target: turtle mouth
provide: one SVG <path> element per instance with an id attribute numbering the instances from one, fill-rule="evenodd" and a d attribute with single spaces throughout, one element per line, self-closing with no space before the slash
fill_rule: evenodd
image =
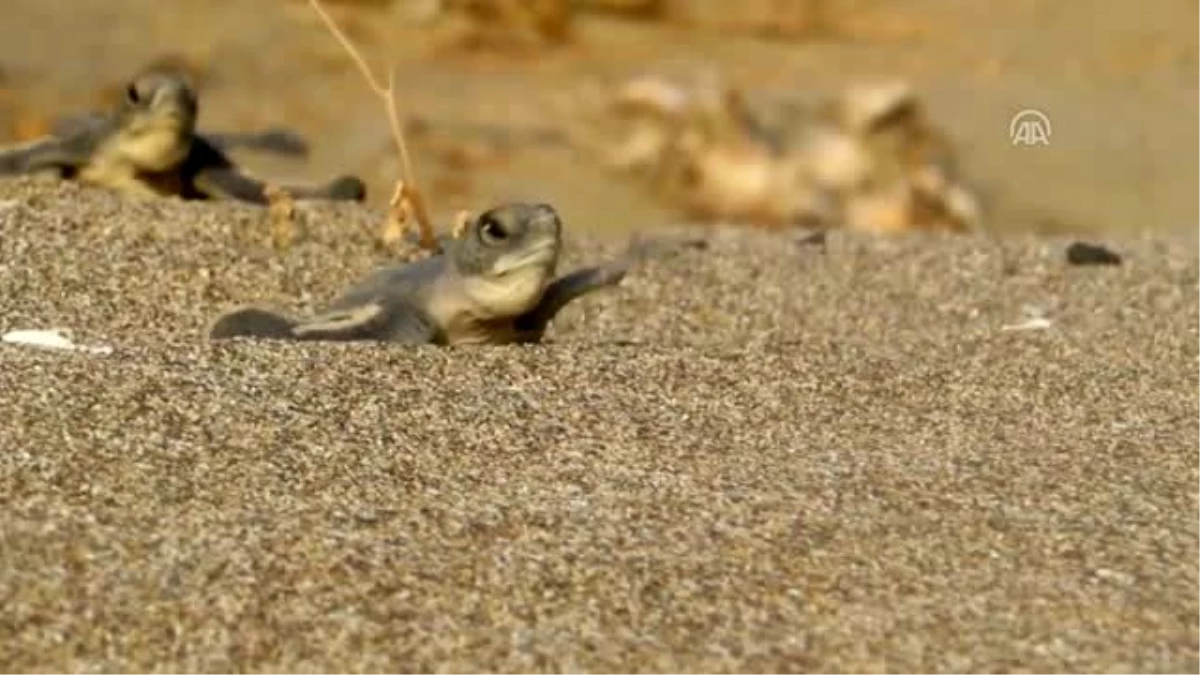
<path id="1" fill-rule="evenodd" d="M 192 133 L 195 125 L 195 116 L 185 109 L 178 107 L 173 107 L 156 112 L 158 126 L 165 130 L 170 130 L 182 134 L 188 134 Z"/>
<path id="2" fill-rule="evenodd" d="M 501 277 L 533 267 L 544 267 L 553 268 L 558 256 L 558 242 L 552 239 L 548 239 L 539 242 L 517 253 L 506 255 L 498 259 L 490 271 L 493 276 Z"/>
<path id="3" fill-rule="evenodd" d="M 194 133 L 195 123 L 195 117 L 186 107 L 178 105 L 165 105 L 151 108 L 150 114 L 143 118 L 136 120 L 127 127 L 127 131 L 131 136 L 141 138 L 149 136 L 167 136 L 180 140 L 186 140 Z"/>

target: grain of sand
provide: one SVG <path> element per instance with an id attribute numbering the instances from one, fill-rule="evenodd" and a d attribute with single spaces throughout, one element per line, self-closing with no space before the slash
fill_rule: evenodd
<path id="1" fill-rule="evenodd" d="M 378 214 L 356 206 L 304 206 L 305 236 L 286 253 L 269 250 L 263 212 L 250 207 L 123 202 L 105 193 L 26 180 L 0 183 L 0 330 L 62 327 L 80 342 L 112 345 L 109 356 L 0 345 L 0 666 L 7 671 L 181 670 L 204 671 L 1197 671 L 1197 251 L 1194 241 L 1109 241 L 1126 259 L 1120 267 L 1065 266 L 1062 240 L 930 236 L 887 241 L 833 234 L 823 248 L 762 234 L 713 232 L 706 243 L 648 259 L 618 288 L 572 305 L 543 345 L 507 348 L 418 349 L 369 345 L 207 344 L 202 330 L 220 311 L 249 302 L 303 312 L 383 260 L 369 245 Z M 573 238 L 572 264 L 611 255 L 619 244 Z M 1004 330 L 1035 315 L 1049 320 L 1047 329 Z"/>

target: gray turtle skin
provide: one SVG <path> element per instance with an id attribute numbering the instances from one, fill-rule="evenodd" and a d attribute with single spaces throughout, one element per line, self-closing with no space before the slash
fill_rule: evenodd
<path id="1" fill-rule="evenodd" d="M 198 100 L 195 92 L 184 77 L 170 73 L 152 72 L 136 77 L 127 87 L 125 98 L 112 112 L 87 115 L 59 123 L 50 136 L 0 150 L 0 176 L 55 170 L 61 178 L 109 188 L 128 197 L 143 198 L 170 196 L 200 200 L 229 200 L 266 204 L 265 182 L 242 172 L 224 153 L 221 146 L 262 139 L 217 136 L 215 141 L 197 133 Z M 355 176 L 340 176 L 323 185 L 281 185 L 295 199 L 364 201 L 365 185 Z"/>
<path id="2" fill-rule="evenodd" d="M 513 344 L 540 342 L 550 322 L 570 301 L 594 291 L 620 283 L 629 268 L 627 259 L 583 269 L 555 278 L 562 247 L 562 225 L 558 213 L 549 205 L 517 202 L 495 207 L 472 220 L 461 238 L 442 240 L 442 252 L 423 260 L 379 269 L 334 301 L 321 314 L 302 320 L 258 308 L 240 309 L 220 317 L 210 329 L 210 338 L 216 340 L 239 337 L 307 341 L 343 341 L 366 340 L 416 345 Z"/>

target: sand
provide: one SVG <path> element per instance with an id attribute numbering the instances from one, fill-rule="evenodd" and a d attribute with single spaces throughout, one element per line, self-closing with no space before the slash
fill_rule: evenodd
<path id="1" fill-rule="evenodd" d="M 79 343 L 112 347 L 109 355 L 0 344 L 0 667 L 8 671 L 1077 671 L 1197 671 L 1198 255 L 1194 239 L 1102 240 L 1125 258 L 1122 266 L 1068 267 L 1062 239 L 930 236 L 888 240 L 832 233 L 824 246 L 737 228 L 698 230 L 703 243 L 660 250 L 616 288 L 569 307 L 541 346 L 449 349 L 352 344 L 207 343 L 203 328 L 224 310 L 247 303 L 307 312 L 386 258 L 370 246 L 379 212 L 359 206 L 305 206 L 302 238 L 286 252 L 268 248 L 264 213 L 250 206 L 127 202 L 97 190 L 25 179 L 0 183 L 0 330 L 63 328 Z M 623 242 L 571 235 L 570 266 L 614 255 Z"/>

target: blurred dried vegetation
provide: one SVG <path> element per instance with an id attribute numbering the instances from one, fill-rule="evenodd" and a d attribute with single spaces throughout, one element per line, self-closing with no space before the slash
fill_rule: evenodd
<path id="1" fill-rule="evenodd" d="M 957 175 L 956 153 L 947 135 L 930 118 L 914 91 L 902 81 L 855 85 L 832 99 L 809 104 L 777 101 L 766 110 L 754 110 L 741 90 L 709 76 L 692 88 L 662 77 L 644 76 L 607 88 L 587 88 L 575 99 L 573 139 L 612 170 L 638 178 L 642 184 L 694 220 L 736 222 L 774 226 L 844 227 L 881 232 L 929 229 L 969 230 L 980 227 L 981 215 L 978 201 Z"/>

